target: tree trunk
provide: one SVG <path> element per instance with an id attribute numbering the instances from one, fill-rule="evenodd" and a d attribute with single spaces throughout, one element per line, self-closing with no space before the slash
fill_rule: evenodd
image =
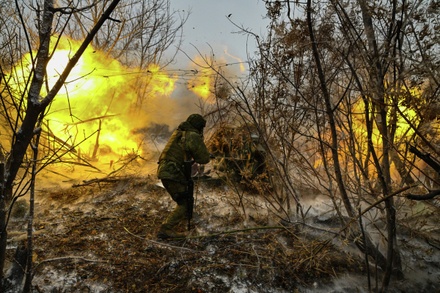
<path id="1" fill-rule="evenodd" d="M 368 5 L 365 0 L 358 0 L 361 10 L 365 32 L 367 38 L 369 59 L 372 60 L 372 64 L 368 69 L 371 84 L 373 104 L 376 105 L 379 115 L 376 116 L 376 124 L 382 136 L 382 145 L 383 153 L 381 165 L 377 167 L 382 187 L 383 197 L 391 193 L 390 156 L 390 151 L 392 143 L 387 124 L 387 111 L 385 99 L 384 78 L 384 72 L 380 57 L 371 16 Z M 385 199 L 385 208 L 387 216 L 387 263 L 384 276 L 382 282 L 382 290 L 387 292 L 394 264 L 401 277 L 402 271 L 400 257 L 396 242 L 396 224 L 394 203 L 392 198 Z M 387 53 L 386 43 L 384 49 Z M 383 56 L 384 59 L 390 56 Z"/>
<path id="2" fill-rule="evenodd" d="M 111 13 L 121 0 L 113 0 L 87 36 L 76 53 L 69 61 L 65 69 L 53 87 L 44 99 L 40 97 L 41 89 L 46 76 L 46 67 L 50 57 L 50 38 L 52 34 L 52 24 L 54 16 L 54 0 L 44 0 L 43 17 L 40 23 L 40 28 L 39 35 L 40 45 L 36 57 L 36 63 L 34 68 L 33 77 L 29 89 L 26 112 L 20 129 L 16 130 L 12 142 L 11 151 L 6 163 L 6 169 L 2 178 L 4 177 L 0 202 L 0 226 L 1 230 L 0 249 L 0 293 L 4 291 L 4 276 L 3 272 L 6 258 L 7 232 L 7 207 L 12 198 L 13 190 L 13 185 L 30 143 L 35 134 L 35 128 L 38 118 L 54 98 L 83 53 L 103 24 L 109 18 Z"/>
<path id="3" fill-rule="evenodd" d="M 7 234 L 6 224 L 7 212 L 6 202 L 5 199 L 6 195 L 4 191 L 5 174 L 5 165 L 3 161 L 0 161 L 0 196 L 2 197 L 0 200 L 0 238 L 0 292 L 3 292 L 1 282 L 3 282 L 4 277 L 3 271 L 4 265 L 6 258 Z"/>
<path id="4" fill-rule="evenodd" d="M 338 146 L 337 133 L 333 111 L 331 103 L 330 95 L 327 88 L 324 73 L 321 64 L 318 50 L 314 35 L 311 17 L 311 0 L 307 0 L 307 19 L 313 54 L 314 59 L 316 64 L 321 88 L 325 102 L 326 108 L 326 113 L 328 118 L 331 131 L 331 150 L 337 184 L 346 210 L 348 215 L 352 218 L 356 217 L 355 213 L 347 193 L 341 171 L 338 154 Z M 372 257 L 381 268 L 385 269 L 387 265 L 387 260 L 379 250 L 374 246 L 368 233 L 364 230 L 364 237 L 362 237 L 362 231 L 358 225 L 354 227 L 350 227 L 349 236 L 351 239 L 355 239 L 355 243 L 363 252 Z M 366 240 L 363 242 L 360 240 L 362 239 Z"/>

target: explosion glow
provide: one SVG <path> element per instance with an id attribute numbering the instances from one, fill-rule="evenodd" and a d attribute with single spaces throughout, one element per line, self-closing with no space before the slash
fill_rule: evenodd
<path id="1" fill-rule="evenodd" d="M 229 67 L 232 65 L 238 65 L 240 73 L 245 73 L 245 68 L 241 59 L 230 54 L 225 50 L 225 55 L 233 59 L 237 63 L 229 63 L 223 58 L 220 59 L 208 65 L 206 60 L 199 56 L 195 57 L 192 64 L 195 75 L 188 82 L 187 89 L 191 91 L 208 103 L 214 103 L 215 91 L 216 86 L 220 84 L 216 82 L 223 80 L 218 76 L 220 71 L 222 76 L 226 76 L 230 79 L 237 78 L 238 74 L 233 72 L 237 71 Z"/>
<path id="2" fill-rule="evenodd" d="M 188 89 L 204 99 L 205 101 L 209 99 L 212 94 L 211 89 L 214 85 L 214 78 L 215 74 L 216 74 L 212 68 L 205 67 L 201 69 L 194 69 L 198 74 L 188 82 Z M 200 64 L 205 64 L 201 57 L 195 57 L 195 63 Z"/>
<path id="3" fill-rule="evenodd" d="M 193 110 L 196 104 L 191 101 L 191 95 L 175 90 L 180 77 L 162 69 L 157 64 L 151 64 L 147 69 L 131 68 L 125 66 L 108 55 L 89 46 L 71 71 L 64 85 L 48 108 L 43 127 L 44 131 L 40 142 L 42 146 L 41 155 L 49 154 L 57 149 L 67 150 L 73 160 L 84 160 L 98 162 L 102 165 L 111 164 L 126 156 L 142 155 L 149 151 L 145 144 L 146 134 L 144 130 L 152 123 L 165 124 L 174 128 L 184 114 Z M 43 98 L 55 83 L 66 67 L 70 58 L 75 54 L 81 43 L 66 37 L 59 39 L 54 37 L 51 43 L 57 45 L 47 66 L 47 79 L 40 94 Z M 205 61 L 199 56 L 193 59 L 193 70 L 196 74 L 185 83 L 187 90 L 195 94 L 194 98 L 198 98 L 208 103 L 214 102 L 217 71 L 207 66 Z M 26 54 L 13 71 L 22 75 L 14 74 L 15 85 L 8 84 L 21 94 L 32 69 L 30 54 Z M 241 62 L 232 64 L 242 66 L 241 61 L 224 51 L 227 56 Z M 175 92 L 180 92 L 176 100 L 172 97 Z M 221 67 L 232 65 L 223 61 Z M 4 141 L 3 146 L 8 147 L 9 141 Z"/>
<path id="4" fill-rule="evenodd" d="M 46 117 L 46 129 L 53 137 L 48 139 L 52 139 L 73 147 L 81 156 L 102 161 L 109 162 L 130 154 L 142 154 L 141 146 L 143 138 L 133 134 L 133 130 L 146 127 L 149 120 L 142 107 L 146 107 L 140 100 L 141 96 L 157 98 L 171 93 L 175 87 L 176 76 L 171 76 L 160 70 L 159 66 L 155 65 L 150 66 L 147 71 L 141 72 L 135 69 L 125 67 L 116 60 L 112 59 L 103 53 L 89 47 L 84 53 L 77 64 L 71 72 L 67 81 L 50 106 L 49 113 Z M 47 67 L 48 84 L 50 89 L 66 66 L 69 59 L 76 51 L 80 43 L 70 39 L 62 38 Z M 30 58 L 28 54 L 24 59 L 28 65 Z M 44 96 L 45 92 L 40 93 Z"/>

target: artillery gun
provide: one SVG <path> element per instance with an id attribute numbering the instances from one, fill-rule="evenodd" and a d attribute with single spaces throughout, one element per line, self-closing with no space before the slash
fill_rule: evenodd
<path id="1" fill-rule="evenodd" d="M 264 180 L 268 178 L 267 174 L 266 157 L 266 152 L 260 140 L 260 138 L 256 132 L 252 133 L 246 128 L 242 127 L 222 127 L 215 131 L 211 137 L 207 145 L 210 152 L 213 156 L 212 163 L 212 167 L 214 174 L 212 178 L 217 177 L 232 183 L 243 183 L 247 185 L 252 184 L 256 181 Z"/>

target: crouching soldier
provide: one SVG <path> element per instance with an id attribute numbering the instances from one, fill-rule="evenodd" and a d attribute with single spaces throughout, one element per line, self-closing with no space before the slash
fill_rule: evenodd
<path id="1" fill-rule="evenodd" d="M 200 114 L 193 114 L 188 117 L 186 121 L 182 122 L 173 133 L 166 145 L 160 156 L 158 164 L 158 178 L 161 179 L 163 185 L 172 198 L 177 204 L 176 208 L 171 212 L 161 226 L 157 236 L 160 239 L 185 237 L 175 231 L 176 226 L 185 219 L 188 220 L 188 230 L 190 221 L 192 216 L 193 202 L 193 184 L 191 176 L 191 167 L 193 163 L 203 164 L 207 164 L 211 158 L 203 139 L 203 130 L 206 124 L 206 120 Z"/>

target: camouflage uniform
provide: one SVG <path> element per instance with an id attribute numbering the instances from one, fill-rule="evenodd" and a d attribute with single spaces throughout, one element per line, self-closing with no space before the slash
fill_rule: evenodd
<path id="1" fill-rule="evenodd" d="M 187 197 L 189 196 L 187 192 L 188 184 L 183 168 L 183 162 L 192 160 L 199 164 L 204 164 L 209 163 L 210 155 L 203 140 L 203 129 L 206 124 L 205 118 L 198 114 L 191 114 L 186 121 L 182 122 L 172 135 L 160 156 L 158 164 L 158 177 L 162 182 L 165 188 L 172 198 L 177 203 L 177 207 L 170 214 L 160 228 L 158 235 L 159 238 L 180 237 L 173 230 L 181 221 L 187 218 Z"/>

